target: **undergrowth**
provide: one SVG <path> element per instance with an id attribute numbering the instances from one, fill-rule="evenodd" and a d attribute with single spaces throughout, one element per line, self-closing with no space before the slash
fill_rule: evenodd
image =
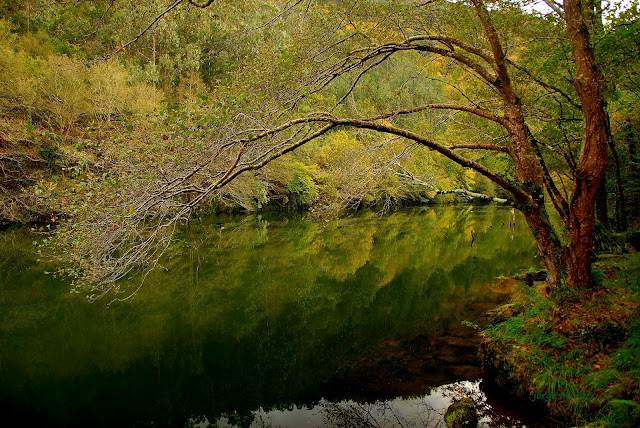
<path id="1" fill-rule="evenodd" d="M 640 321 L 638 317 L 640 304 L 640 253 L 627 255 L 603 257 L 594 267 L 597 280 L 590 289 L 556 294 L 549 298 L 535 288 L 521 284 L 514 294 L 511 303 L 497 311 L 492 323 L 483 332 L 485 339 L 481 351 L 486 368 L 500 386 L 509 387 L 512 392 L 543 409 L 556 420 L 575 426 L 640 427 Z"/>

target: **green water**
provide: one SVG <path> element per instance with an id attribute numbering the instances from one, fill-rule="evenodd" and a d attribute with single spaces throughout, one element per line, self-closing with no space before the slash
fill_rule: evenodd
<path id="1" fill-rule="evenodd" d="M 58 426 L 181 426 L 223 418 L 228 423 L 248 426 L 255 421 L 255 411 L 283 410 L 334 402 L 372 403 L 421 396 L 436 387 L 458 381 L 478 379 L 482 373 L 476 361 L 472 328 L 461 325 L 461 320 L 483 323 L 485 312 L 507 299 L 496 277 L 515 273 L 538 264 L 532 239 L 519 217 L 515 228 L 510 228 L 511 209 L 503 207 L 477 207 L 443 206 L 398 211 L 384 215 L 363 211 L 345 219 L 320 221 L 302 216 L 264 216 L 222 217 L 190 223 L 156 271 L 152 272 L 134 299 L 106 307 L 106 299 L 89 305 L 82 296 L 69 293 L 69 284 L 42 271 L 51 267 L 36 262 L 34 239 L 25 229 L 0 233 L 0 407 L 4 419 Z"/>

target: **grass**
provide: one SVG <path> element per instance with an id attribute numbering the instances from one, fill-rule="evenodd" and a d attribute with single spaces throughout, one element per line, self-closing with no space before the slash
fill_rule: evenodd
<path id="1" fill-rule="evenodd" d="M 483 333 L 485 340 L 481 348 L 482 357 L 489 374 L 493 373 L 496 383 L 545 410 L 553 418 L 573 426 L 626 427 L 640 426 L 640 294 L 640 253 L 602 257 L 595 267 L 595 284 L 591 289 L 559 293 L 548 299 L 541 290 L 521 284 L 512 297 L 512 302 L 499 310 Z"/>

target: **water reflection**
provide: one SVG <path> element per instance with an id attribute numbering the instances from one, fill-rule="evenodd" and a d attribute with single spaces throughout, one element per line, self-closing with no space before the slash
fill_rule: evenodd
<path id="1" fill-rule="evenodd" d="M 482 392 L 479 381 L 460 381 L 431 389 L 428 394 L 411 398 L 399 398 L 369 403 L 364 403 L 348 400 L 334 402 L 323 400 L 313 407 L 300 407 L 294 406 L 290 409 L 266 411 L 262 408 L 252 412 L 245 424 L 253 428 L 262 427 L 296 428 L 301 427 L 315 428 L 322 427 L 363 428 L 379 427 L 396 428 L 433 428 L 445 426 L 443 419 L 447 408 L 456 399 L 467 397 L 472 399 L 478 412 L 478 428 L 494 426 L 508 427 L 512 426 L 523 427 L 522 420 L 510 416 L 497 413 L 493 407 L 488 404 L 486 395 Z M 212 422 L 205 419 L 188 421 L 190 426 L 202 428 L 211 427 L 229 427 L 235 424 L 229 418 L 224 417 Z"/>
<path id="2" fill-rule="evenodd" d="M 396 212 L 382 217 L 366 211 L 341 220 L 317 221 L 303 217 L 254 216 L 217 218 L 190 224 L 180 235 L 178 242 L 132 301 L 105 308 L 105 301 L 88 306 L 80 296 L 68 294 L 69 284 L 41 272 L 48 267 L 34 263 L 32 240 L 23 230 L 2 234 L 0 293 L 0 401 L 4 414 L 50 425 L 135 426 L 172 426 L 225 417 L 230 423 L 247 426 L 254 422 L 256 409 L 274 410 L 351 400 L 363 404 L 421 395 L 438 386 L 480 376 L 471 329 L 460 324 L 463 319 L 481 323 L 484 312 L 505 299 L 494 278 L 528 268 L 536 263 L 533 243 L 522 222 L 509 229 L 510 209 L 489 206 L 479 208 L 439 207 Z"/>

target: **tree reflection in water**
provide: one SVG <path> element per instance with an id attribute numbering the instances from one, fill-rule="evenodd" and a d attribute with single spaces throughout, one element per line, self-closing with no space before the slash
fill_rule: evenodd
<path id="1" fill-rule="evenodd" d="M 463 319 L 482 325 L 486 312 L 506 300 L 508 290 L 495 280 L 498 275 L 509 275 L 535 265 L 535 247 L 527 230 L 499 226 L 509 221 L 510 211 L 503 207 L 436 207 L 402 210 L 382 216 L 365 210 L 343 219 L 320 221 L 298 216 L 269 215 L 200 219 L 184 229 L 157 271 L 150 273 L 144 286 L 133 300 L 106 308 L 106 301 L 88 305 L 81 296 L 68 293 L 70 285 L 42 270 L 56 270 L 36 262 L 32 237 L 25 230 L 0 234 L 0 409 L 7 419 L 26 418 L 45 426 L 195 426 L 218 420 L 237 426 L 323 426 L 350 413 L 354 422 L 379 423 L 370 414 L 394 422 L 401 418 L 399 397 L 421 397 L 443 384 L 477 379 L 483 374 L 477 362 L 473 328 L 461 325 Z M 446 406 L 429 404 L 437 413 L 422 411 L 418 415 L 437 423 Z M 299 422 L 302 405 L 315 410 L 314 423 Z M 403 416 L 406 426 L 417 417 Z M 470 230 L 474 231 L 475 243 L 470 247 Z M 140 285 L 134 277 L 128 285 Z"/>
<path id="2" fill-rule="evenodd" d="M 239 426 L 250 428 L 297 428 L 302 426 L 311 428 L 318 427 L 351 428 L 445 428 L 444 415 L 449 405 L 456 399 L 467 397 L 472 399 L 478 412 L 479 427 L 541 427 L 542 425 L 526 418 L 505 414 L 505 409 L 497 408 L 490 404 L 486 394 L 480 388 L 480 381 L 461 381 L 431 389 L 429 394 L 413 398 L 398 398 L 391 400 L 382 400 L 371 403 L 350 400 L 334 401 L 323 400 L 316 405 L 306 408 L 298 408 L 294 406 L 287 410 L 256 411 L 242 419 L 235 415 L 228 418 L 222 418 L 211 425 L 205 420 L 199 427 L 220 426 L 224 427 Z"/>

